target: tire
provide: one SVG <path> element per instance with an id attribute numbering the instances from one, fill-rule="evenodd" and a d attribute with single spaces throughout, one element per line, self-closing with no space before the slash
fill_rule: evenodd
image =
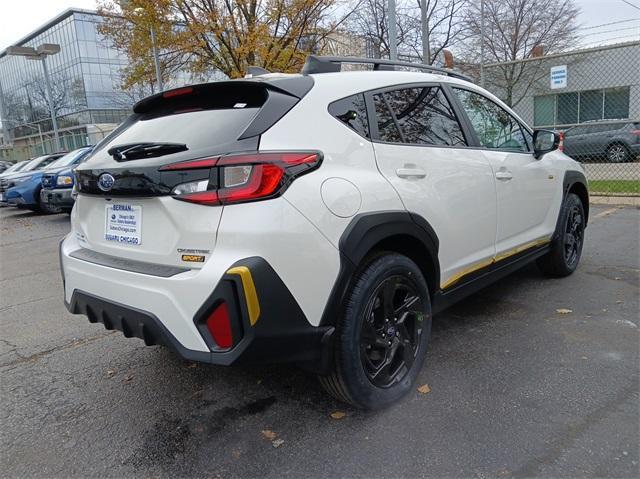
<path id="1" fill-rule="evenodd" d="M 372 410 L 380 409 L 390 405 L 408 393 L 413 387 L 424 362 L 431 328 L 431 305 L 427 284 L 422 273 L 415 263 L 405 256 L 394 253 L 384 253 L 370 260 L 356 275 L 349 292 L 344 310 L 337 322 L 332 371 L 329 375 L 320 377 L 320 381 L 326 391 L 337 399 L 363 409 Z"/>
<path id="2" fill-rule="evenodd" d="M 607 157 L 607 161 L 611 163 L 623 163 L 629 161 L 631 156 L 629 150 L 625 145 L 618 143 L 611 145 L 607 148 L 606 153 Z"/>
<path id="3" fill-rule="evenodd" d="M 564 277 L 573 273 L 577 267 L 580 259 L 584 241 L 585 214 L 582 202 L 576 194 L 569 193 L 566 198 L 561 208 L 558 229 L 551 244 L 551 251 L 537 260 L 537 265 L 542 272 L 553 277 Z"/>

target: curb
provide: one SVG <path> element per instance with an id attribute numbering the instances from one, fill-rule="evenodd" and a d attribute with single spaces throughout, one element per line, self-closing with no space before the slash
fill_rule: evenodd
<path id="1" fill-rule="evenodd" d="M 590 196 L 589 200 L 590 204 L 601 205 L 619 205 L 640 207 L 640 197 L 634 196 Z"/>

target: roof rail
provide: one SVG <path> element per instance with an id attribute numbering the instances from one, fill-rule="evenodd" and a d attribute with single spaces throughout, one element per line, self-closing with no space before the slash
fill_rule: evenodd
<path id="1" fill-rule="evenodd" d="M 309 55 L 302 69 L 302 74 L 328 73 L 341 71 L 343 63 L 354 64 L 369 64 L 373 65 L 373 70 L 395 70 L 396 66 L 423 70 L 434 73 L 441 74 L 473 82 L 471 78 L 449 69 L 416 63 L 383 59 L 376 59 L 360 57 L 319 56 L 313 55 Z"/>

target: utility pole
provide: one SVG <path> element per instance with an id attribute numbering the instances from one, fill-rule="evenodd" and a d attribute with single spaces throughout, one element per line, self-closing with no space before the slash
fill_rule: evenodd
<path id="1" fill-rule="evenodd" d="M 47 100 L 51 119 L 55 142 L 57 152 L 61 150 L 61 146 L 54 106 L 53 103 L 53 97 L 49 75 L 47 66 L 46 61 L 46 55 L 41 55 L 41 60 L 43 69 L 46 86 Z"/>
<path id="2" fill-rule="evenodd" d="M 485 10 L 484 8 L 485 4 L 485 0 L 481 0 L 481 37 L 480 41 L 481 45 L 480 44 L 481 49 L 480 68 L 480 84 L 484 89 L 485 83 L 485 74 L 484 70 L 485 56 Z"/>
<path id="3" fill-rule="evenodd" d="M 389 41 L 390 57 L 391 60 L 397 60 L 397 34 L 396 11 L 396 4 L 395 0 L 388 0 L 388 8 L 389 12 L 388 19 Z"/>
<path id="4" fill-rule="evenodd" d="M 429 29 L 428 14 L 427 10 L 428 4 L 427 0 L 420 0 L 421 16 L 422 42 L 422 56 L 423 64 L 427 65 L 431 65 L 430 50 L 430 38 Z"/>
<path id="5" fill-rule="evenodd" d="M 152 47 L 152 51 L 154 60 L 156 79 L 159 91 L 160 92 L 164 91 L 163 81 L 162 79 L 160 65 L 159 54 L 158 52 L 156 34 L 152 24 L 150 27 L 150 32 Z"/>

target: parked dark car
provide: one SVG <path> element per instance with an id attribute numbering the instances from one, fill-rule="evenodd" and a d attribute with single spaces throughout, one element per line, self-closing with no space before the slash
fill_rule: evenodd
<path id="1" fill-rule="evenodd" d="M 61 212 L 70 213 L 73 207 L 75 199 L 71 196 L 74 183 L 74 171 L 75 167 L 87 160 L 93 150 L 92 146 L 79 149 L 76 154 L 72 157 L 71 153 L 56 162 L 57 168 L 51 171 L 46 170 L 42 180 L 42 188 L 40 192 L 40 204 L 51 212 Z M 63 166 L 57 162 L 62 162 L 69 157 Z"/>
<path id="2" fill-rule="evenodd" d="M 66 154 L 66 152 L 59 152 L 57 153 L 44 155 L 36 158 L 30 161 L 17 172 L 12 173 L 8 175 L 2 175 L 0 178 L 0 205 L 26 206 L 30 199 L 22 197 L 18 198 L 16 196 L 15 201 L 8 201 L 9 196 L 8 191 L 23 183 L 33 181 L 37 178 L 38 185 L 41 179 L 40 170 Z"/>
<path id="3" fill-rule="evenodd" d="M 636 160 L 640 152 L 640 122 L 634 122 L 626 120 L 621 122 L 588 122 L 569 129 L 564 134 L 564 153 L 575 159 L 583 161 L 595 161 L 611 163 L 619 163 Z"/>

